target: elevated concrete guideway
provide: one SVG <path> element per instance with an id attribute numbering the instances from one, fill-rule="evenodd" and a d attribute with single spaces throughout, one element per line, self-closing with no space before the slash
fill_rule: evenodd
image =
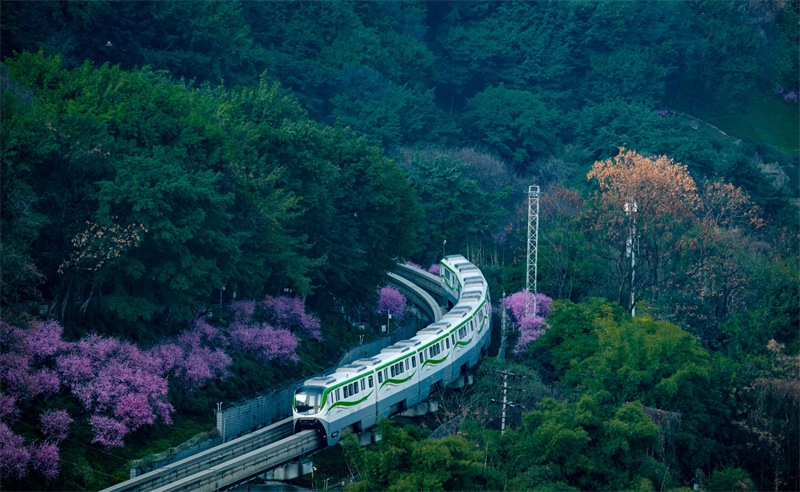
<path id="1" fill-rule="evenodd" d="M 414 305 L 433 322 L 439 321 L 443 315 L 443 310 L 430 294 L 413 283 L 409 280 L 395 273 L 389 273 L 389 283 L 393 285 Z"/>
<path id="2" fill-rule="evenodd" d="M 293 419 L 290 417 L 274 424 L 192 456 L 141 475 L 103 490 L 102 492 L 142 491 L 150 491 L 155 489 L 180 480 L 196 473 L 207 470 L 232 458 L 243 455 L 289 437 L 293 432 Z"/>
<path id="3" fill-rule="evenodd" d="M 102 492 L 141 491 L 211 491 L 230 487 L 270 470 L 308 455 L 324 447 L 323 441 L 314 430 L 293 434 L 293 423 L 291 416 L 273 424 L 184 459 L 141 475 L 103 490 Z M 389 273 L 390 282 L 398 288 L 412 304 L 434 322 L 439 320 L 443 315 L 442 303 L 446 304 L 443 291 L 438 277 L 427 272 L 407 265 L 398 265 L 396 273 Z"/>

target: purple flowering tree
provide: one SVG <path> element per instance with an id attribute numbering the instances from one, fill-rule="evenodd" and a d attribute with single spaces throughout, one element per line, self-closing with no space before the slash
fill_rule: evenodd
<path id="1" fill-rule="evenodd" d="M 230 302 L 230 309 L 233 315 L 233 320 L 241 322 L 247 322 L 254 316 L 256 309 L 256 302 L 252 300 L 241 300 L 237 301 Z"/>
<path id="2" fill-rule="evenodd" d="M 15 419 L 18 415 L 18 411 L 16 407 L 16 398 L 12 396 L 6 395 L 0 392 L 0 421 L 8 419 Z"/>
<path id="3" fill-rule="evenodd" d="M 55 321 L 35 321 L 25 330 L 0 321 L 0 383 L 9 394 L 0 394 L 0 477 L 23 478 L 31 468 L 50 480 L 58 475 L 59 459 L 58 444 L 66 438 L 68 428 L 72 420 L 65 410 L 47 411 L 40 416 L 40 428 L 44 441 L 28 445 L 24 443 L 24 438 L 14 433 L 8 422 L 14 422 L 20 416 L 16 405 L 18 401 L 24 401 L 59 392 L 61 385 L 59 374 L 52 367 L 54 357 L 72 347 L 62 339 L 63 328 Z"/>
<path id="4" fill-rule="evenodd" d="M 25 340 L 30 356 L 37 361 L 41 361 L 67 350 L 70 348 L 71 344 L 62 340 L 63 328 L 58 321 L 52 320 L 46 321 L 34 321 L 26 334 Z"/>
<path id="5" fill-rule="evenodd" d="M 166 380 L 156 368 L 158 364 L 153 362 L 150 355 L 142 352 L 132 344 L 94 334 L 90 334 L 75 344 L 70 352 L 55 359 L 56 366 L 62 379 L 87 412 L 91 414 L 90 421 L 95 431 L 94 442 L 107 446 L 121 446 L 125 435 L 145 425 L 149 425 L 159 420 L 167 424 L 171 424 L 171 414 L 174 410 L 167 400 L 168 385 Z"/>
<path id="6" fill-rule="evenodd" d="M 264 323 L 256 325 L 235 324 L 231 331 L 231 344 L 234 349 L 244 352 L 251 352 L 257 360 L 263 363 L 275 362 L 284 363 L 297 361 L 298 357 L 295 353 L 298 341 L 294 334 L 290 330 L 276 328 Z"/>
<path id="7" fill-rule="evenodd" d="M 278 328 L 303 333 L 311 339 L 319 341 L 322 337 L 320 329 L 321 325 L 320 320 L 315 316 L 307 312 L 304 303 L 300 298 L 288 296 L 279 296 L 274 298 L 268 297 L 265 300 L 265 304 L 271 308 L 272 319 L 267 320 L 273 325 Z"/>
<path id="8" fill-rule="evenodd" d="M 545 320 L 546 316 L 550 313 L 550 306 L 553 300 L 546 295 L 539 293 L 535 294 L 536 308 L 536 313 L 529 312 L 527 316 L 525 315 L 526 295 L 527 294 L 528 305 L 529 311 L 533 308 L 534 295 L 523 290 L 506 297 L 505 302 L 506 311 L 511 315 L 511 321 L 521 332 L 513 353 L 518 354 L 524 352 L 532 342 L 539 338 L 548 327 Z"/>
<path id="9" fill-rule="evenodd" d="M 106 417 L 99 415 L 94 415 L 90 417 L 90 423 L 93 429 L 95 437 L 92 441 L 107 447 L 117 447 L 124 445 L 124 438 L 131 430 L 121 422 L 115 419 Z"/>
<path id="10" fill-rule="evenodd" d="M 230 357 L 226 354 L 224 349 L 228 344 L 226 335 L 219 329 L 211 325 L 205 319 L 197 319 L 193 325 L 192 329 L 181 334 L 176 338 L 162 343 L 150 350 L 149 354 L 155 370 L 160 374 L 164 374 L 172 377 L 191 390 L 202 386 L 212 379 L 224 379 L 227 375 L 227 368 L 231 362 Z"/>
<path id="11" fill-rule="evenodd" d="M 52 479 L 58 476 L 59 472 L 59 467 L 60 453 L 57 444 L 50 442 L 43 442 L 45 443 L 35 444 L 30 448 L 30 463 L 33 469 L 37 471 L 47 478 Z"/>
<path id="12" fill-rule="evenodd" d="M 436 276 L 440 276 L 440 265 L 437 261 L 437 263 L 433 263 L 428 269 L 428 272 Z"/>
<path id="13" fill-rule="evenodd" d="M 40 427 L 43 434 L 48 441 L 58 443 L 64 440 L 67 436 L 69 427 L 73 420 L 66 410 L 49 410 L 40 415 Z"/>
<path id="14" fill-rule="evenodd" d="M 391 286 L 386 286 L 380 289 L 378 306 L 376 312 L 379 314 L 386 314 L 391 313 L 393 317 L 401 318 L 405 315 L 406 305 L 406 298 L 395 288 Z"/>
<path id="15" fill-rule="evenodd" d="M 30 460 L 31 454 L 30 450 L 24 445 L 24 439 L 20 436 L 16 434 L 4 423 L 0 422 L 0 477 L 9 478 L 21 478 L 26 476 L 28 464 Z"/>

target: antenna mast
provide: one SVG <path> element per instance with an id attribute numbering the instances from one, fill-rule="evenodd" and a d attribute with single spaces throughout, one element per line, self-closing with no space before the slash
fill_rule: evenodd
<path id="1" fill-rule="evenodd" d="M 529 293 L 533 292 L 532 313 L 534 317 L 536 314 L 536 299 L 537 287 L 536 283 L 537 273 L 538 251 L 539 200 L 539 195 L 540 189 L 538 185 L 530 185 L 528 191 L 528 231 L 527 254 L 527 274 L 525 296 L 525 317 L 531 316 L 531 311 L 529 311 Z M 533 288 L 531 291 L 531 284 Z"/>

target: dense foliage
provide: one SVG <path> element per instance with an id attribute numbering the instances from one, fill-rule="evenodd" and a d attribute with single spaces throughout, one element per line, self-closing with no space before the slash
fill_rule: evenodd
<path id="1" fill-rule="evenodd" d="M 474 391 L 442 399 L 442 416 L 462 416 L 461 436 L 427 441 L 424 432 L 383 425 L 384 440 L 373 449 L 346 448 L 361 489 L 669 489 L 697 484 L 707 490 L 798 489 L 800 273 L 798 269 L 799 3 L 677 1 L 339 2 L 64 1 L 4 2 L 0 38 L 0 143 L 0 480 L 15 489 L 100 489 L 126 475 L 125 461 L 209 428 L 212 406 L 316 370 L 358 337 L 341 317 L 378 324 L 405 309 L 405 299 L 386 285 L 385 271 L 402 258 L 436 269 L 440 255 L 461 252 L 482 268 L 495 299 L 525 287 L 528 185 L 541 185 L 537 313 L 524 317 L 524 296 L 509 296 L 513 323 L 523 329 L 512 362 L 486 361 Z M 521 389 L 502 436 L 495 397 L 498 373 L 512 371 Z"/>

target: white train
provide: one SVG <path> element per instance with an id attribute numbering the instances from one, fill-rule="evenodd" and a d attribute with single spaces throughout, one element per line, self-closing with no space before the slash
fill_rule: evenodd
<path id="1" fill-rule="evenodd" d="M 409 409 L 428 398 L 436 389 L 448 386 L 461 387 L 467 384 L 470 369 L 488 352 L 491 336 L 491 301 L 486 281 L 479 269 L 461 255 L 448 255 L 440 263 L 440 278 L 446 294 L 455 306 L 438 321 L 417 332 L 415 336 L 385 348 L 373 356 L 339 367 L 331 375 L 309 379 L 295 391 L 293 405 L 295 432 L 309 428 L 317 428 L 326 435 L 328 445 L 337 444 L 343 432 L 360 432 L 374 426 L 378 419 Z"/>

